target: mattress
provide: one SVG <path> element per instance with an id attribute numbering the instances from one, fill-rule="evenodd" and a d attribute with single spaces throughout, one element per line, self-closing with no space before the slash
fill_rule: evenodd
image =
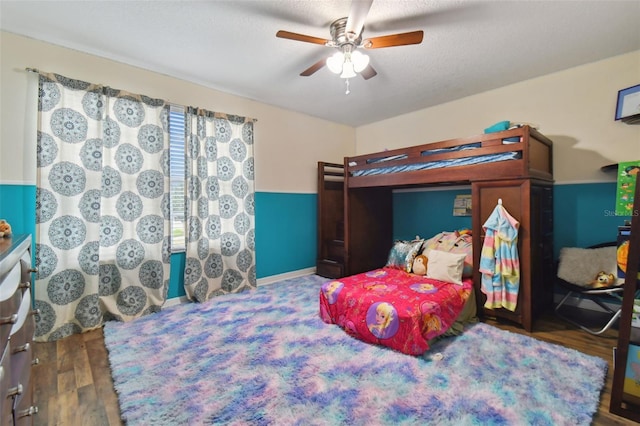
<path id="1" fill-rule="evenodd" d="M 411 274 L 399 269 L 386 267 L 324 283 L 319 293 L 319 313 L 325 323 L 338 325 L 353 337 L 369 343 L 385 346 L 409 355 L 421 355 L 428 350 L 430 341 L 446 333 L 462 312 L 473 291 L 472 279 L 466 279 L 459 285 Z"/>
<path id="2" fill-rule="evenodd" d="M 352 171 L 352 176 L 364 176 L 386 174 L 451 167 L 489 163 L 512 160 L 521 158 L 521 151 L 510 151 L 501 153 L 472 156 L 436 161 L 432 161 L 392 166 L 384 166 L 385 162 L 405 159 L 409 157 L 403 154 L 390 156 L 385 156 L 366 161 L 368 164 L 380 164 L 380 167 L 363 170 L 358 170 Z M 481 147 L 480 142 L 462 145 L 449 148 L 426 150 L 421 153 L 422 157 L 449 152 L 472 150 Z M 519 141 L 510 141 L 504 140 L 503 144 L 519 143 Z"/>

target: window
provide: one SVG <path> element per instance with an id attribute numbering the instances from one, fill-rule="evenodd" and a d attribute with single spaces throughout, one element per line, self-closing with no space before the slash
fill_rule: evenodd
<path id="1" fill-rule="evenodd" d="M 170 196 L 171 244 L 172 252 L 178 252 L 185 251 L 185 187 L 186 183 L 185 172 L 185 111 L 183 107 L 171 105 L 169 115 L 170 158 Z"/>

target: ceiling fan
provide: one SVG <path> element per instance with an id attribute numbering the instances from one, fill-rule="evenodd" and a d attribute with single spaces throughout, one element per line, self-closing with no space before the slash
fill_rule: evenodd
<path id="1" fill-rule="evenodd" d="M 333 72 L 340 75 L 340 77 L 347 79 L 347 93 L 349 93 L 348 84 L 348 79 L 355 77 L 359 72 L 366 81 L 378 74 L 370 64 L 368 56 L 362 53 L 357 49 L 371 49 L 416 44 L 420 44 L 423 39 L 423 30 L 362 39 L 362 35 L 366 18 L 374 0 L 352 0 L 349 16 L 335 20 L 330 25 L 331 40 L 281 30 L 276 33 L 276 37 L 323 45 L 335 48 L 339 51 L 328 58 L 323 58 L 302 72 L 300 76 L 310 76 L 326 65 Z"/>

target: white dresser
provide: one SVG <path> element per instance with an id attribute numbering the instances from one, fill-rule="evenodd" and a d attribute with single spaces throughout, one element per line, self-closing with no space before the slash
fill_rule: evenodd
<path id="1" fill-rule="evenodd" d="M 31 376 L 31 366 L 38 362 L 33 357 L 33 339 L 35 328 L 35 312 L 32 308 L 31 291 L 31 274 L 35 272 L 31 265 L 31 235 L 15 235 L 11 238 L 0 238 L 0 405 L 0 426 L 11 425 L 31 425 L 33 414 L 37 413 L 37 408 L 33 404 L 33 394 Z"/>

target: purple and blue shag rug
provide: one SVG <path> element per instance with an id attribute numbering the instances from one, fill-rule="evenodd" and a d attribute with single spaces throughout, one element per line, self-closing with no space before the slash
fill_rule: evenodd
<path id="1" fill-rule="evenodd" d="M 431 425 L 588 425 L 597 410 L 607 368 L 606 360 L 480 323 L 472 325 L 459 337 L 440 339 L 424 357 L 413 357 L 362 342 L 350 337 L 337 326 L 323 323 L 318 314 L 318 293 L 324 278 L 313 275 L 261 287 L 245 293 L 222 296 L 200 304 L 191 303 L 174 306 L 128 323 L 107 322 L 104 335 L 123 420 L 129 425 Z"/>

